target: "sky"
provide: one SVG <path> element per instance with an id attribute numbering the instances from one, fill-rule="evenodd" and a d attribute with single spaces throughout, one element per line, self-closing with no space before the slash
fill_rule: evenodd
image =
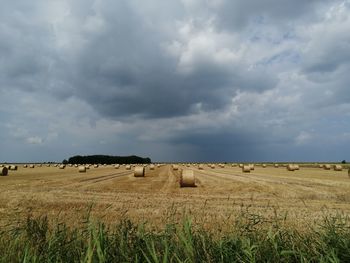
<path id="1" fill-rule="evenodd" d="M 349 147 L 350 139 L 350 0 L 175 0 L 171 1 L 157 0 L 3 0 L 0 11 L 0 162 L 31 162 L 60 161 L 74 155 L 106 154 L 111 155 L 137 155 L 150 158 L 154 161 L 222 162 L 257 161 L 350 161 Z"/>

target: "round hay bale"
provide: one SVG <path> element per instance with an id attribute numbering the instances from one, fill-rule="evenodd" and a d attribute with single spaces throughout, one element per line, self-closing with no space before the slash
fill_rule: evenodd
<path id="1" fill-rule="evenodd" d="M 159 164 L 156 166 L 159 168 L 162 166 Z"/>
<path id="2" fill-rule="evenodd" d="M 35 167 L 34 164 L 31 164 L 30 163 L 29 168 L 34 168 Z"/>
<path id="3" fill-rule="evenodd" d="M 65 169 L 66 166 L 64 164 L 60 164 L 62 165 L 59 165 L 59 169 Z"/>
<path id="4" fill-rule="evenodd" d="M 13 170 L 14 171 L 18 169 L 17 165 L 10 165 L 9 168 L 9 170 Z"/>
<path id="5" fill-rule="evenodd" d="M 84 166 L 79 166 L 78 169 L 79 173 L 85 173 L 86 171 L 86 167 Z"/>
<path id="6" fill-rule="evenodd" d="M 153 164 L 152 163 L 149 167 L 150 170 L 155 170 L 155 165 Z"/>
<path id="7" fill-rule="evenodd" d="M 321 164 L 320 163 L 319 168 L 324 168 L 324 166 L 325 165 Z"/>
<path id="8" fill-rule="evenodd" d="M 8 174 L 8 168 L 6 167 L 1 167 L 0 170 L 0 176 L 7 176 Z"/>
<path id="9" fill-rule="evenodd" d="M 232 167 L 236 167 L 238 165 L 236 164 L 232 164 Z"/>
<path id="10" fill-rule="evenodd" d="M 225 164 L 219 164 L 220 169 L 221 168 L 225 168 Z"/>
<path id="11" fill-rule="evenodd" d="M 131 170 L 131 165 L 126 165 L 125 168 L 127 170 Z"/>
<path id="12" fill-rule="evenodd" d="M 246 173 L 250 173 L 251 169 L 250 165 L 243 165 L 242 170 L 242 172 Z"/>
<path id="13" fill-rule="evenodd" d="M 239 168 L 243 168 L 243 164 L 239 164 L 239 166 L 238 164 Z"/>
<path id="14" fill-rule="evenodd" d="M 215 164 L 213 164 L 209 167 L 212 169 L 215 169 Z"/>
<path id="15" fill-rule="evenodd" d="M 137 166 L 136 168 L 135 166 L 134 173 L 134 177 L 144 177 L 145 175 L 145 167 L 143 166 Z"/>
<path id="16" fill-rule="evenodd" d="M 203 164 L 199 164 L 198 167 L 199 170 L 203 170 L 204 168 Z"/>
<path id="17" fill-rule="evenodd" d="M 331 169 L 331 165 L 327 164 L 326 164 L 323 166 L 325 170 L 330 170 Z"/>
<path id="18" fill-rule="evenodd" d="M 286 168 L 287 168 L 288 171 L 294 171 L 295 169 L 293 164 L 288 164 Z"/>
<path id="19" fill-rule="evenodd" d="M 254 170 L 255 168 L 254 164 L 249 164 L 251 170 Z"/>
<path id="20" fill-rule="evenodd" d="M 98 168 L 99 166 L 100 165 L 96 164 L 95 163 L 94 168 Z"/>
<path id="21" fill-rule="evenodd" d="M 23 168 L 28 168 L 28 166 L 29 165 L 25 164 L 24 163 Z"/>
<path id="22" fill-rule="evenodd" d="M 193 170 L 192 170 L 184 169 L 186 170 L 182 170 L 180 178 L 180 187 L 195 187 L 195 178 Z"/>
<path id="23" fill-rule="evenodd" d="M 280 166 L 278 164 L 274 164 L 274 167 L 277 168 Z"/>
<path id="24" fill-rule="evenodd" d="M 262 167 L 265 168 L 268 166 L 266 164 L 262 164 Z"/>
<path id="25" fill-rule="evenodd" d="M 85 165 L 86 170 L 87 169 L 90 169 L 90 166 L 89 165 Z"/>
<path id="26" fill-rule="evenodd" d="M 179 169 L 178 165 L 174 165 L 176 164 L 172 165 L 172 167 L 174 171 Z"/>
<path id="27" fill-rule="evenodd" d="M 294 169 L 296 170 L 300 170 L 300 166 L 298 164 L 294 164 Z"/>
<path id="28" fill-rule="evenodd" d="M 334 171 L 342 171 L 342 166 L 340 165 L 334 165 Z"/>
<path id="29" fill-rule="evenodd" d="M 119 169 L 120 165 L 119 164 L 115 164 L 114 167 L 115 169 Z"/>

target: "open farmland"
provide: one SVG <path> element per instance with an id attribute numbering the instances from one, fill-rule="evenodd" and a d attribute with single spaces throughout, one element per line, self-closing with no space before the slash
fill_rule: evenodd
<path id="1" fill-rule="evenodd" d="M 133 176 L 133 168 L 127 171 L 123 165 L 118 170 L 111 166 L 90 167 L 85 173 L 79 173 L 76 167 L 67 167 L 63 170 L 56 167 L 46 167 L 24 168 L 20 165 L 17 171 L 9 171 L 9 176 L 0 176 L 0 224 L 6 224 L 20 218 L 29 213 L 35 215 L 47 214 L 51 218 L 60 218 L 71 224 L 75 224 L 83 220 L 91 206 L 91 215 L 107 223 L 112 223 L 126 215 L 137 222 L 146 221 L 159 226 L 169 219 L 180 218 L 186 213 L 191 215 L 196 223 L 200 223 L 207 227 L 217 226 L 225 227 L 236 215 L 244 213 L 260 215 L 266 218 L 280 216 L 287 216 L 286 223 L 301 226 L 307 221 L 313 221 L 326 215 L 340 213 L 350 215 L 350 182 L 347 169 L 340 171 L 301 167 L 301 169 L 292 172 L 283 167 L 276 168 L 269 166 L 265 168 L 258 166 L 249 173 L 242 173 L 241 168 L 228 166 L 212 169 L 205 165 L 203 170 L 199 170 L 196 166 L 179 166 L 179 171 L 173 171 L 171 165 L 164 165 L 153 170 L 146 166 L 146 176 L 139 178 Z M 196 179 L 196 187 L 179 188 L 180 169 L 193 169 Z"/>

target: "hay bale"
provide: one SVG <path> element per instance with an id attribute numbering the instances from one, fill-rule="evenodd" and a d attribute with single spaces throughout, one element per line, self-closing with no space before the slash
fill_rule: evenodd
<path id="1" fill-rule="evenodd" d="M 94 168 L 98 168 L 99 166 L 100 165 L 96 164 L 95 163 Z"/>
<path id="2" fill-rule="evenodd" d="M 213 164 L 209 167 L 212 169 L 215 169 L 215 164 Z"/>
<path id="3" fill-rule="evenodd" d="M 7 176 L 8 174 L 8 168 L 6 167 L 1 167 L 0 170 L 0 176 Z"/>
<path id="4" fill-rule="evenodd" d="M 294 164 L 294 169 L 296 170 L 300 170 L 300 166 L 298 164 Z"/>
<path id="5" fill-rule="evenodd" d="M 331 169 L 331 165 L 327 164 L 325 164 L 324 167 L 325 170 L 330 170 Z"/>
<path id="6" fill-rule="evenodd" d="M 23 168 L 28 168 L 28 166 L 29 165 L 25 164 L 24 163 Z"/>
<path id="7" fill-rule="evenodd" d="M 184 169 L 186 170 L 182 170 L 180 178 L 180 187 L 195 187 L 195 178 L 193 170 L 192 170 Z"/>
<path id="8" fill-rule="evenodd" d="M 125 168 L 127 170 L 131 170 L 131 165 L 126 165 Z"/>
<path id="9" fill-rule="evenodd" d="M 274 167 L 277 168 L 280 166 L 278 164 L 274 164 Z"/>
<path id="10" fill-rule="evenodd" d="M 114 167 L 115 169 L 119 169 L 120 165 L 119 164 L 115 164 Z"/>
<path id="11" fill-rule="evenodd" d="M 84 166 L 79 166 L 78 169 L 79 173 L 85 173 L 86 171 L 86 167 Z"/>
<path id="12" fill-rule="evenodd" d="M 342 166 L 340 165 L 334 165 L 334 171 L 342 171 Z"/>
<path id="13" fill-rule="evenodd" d="M 9 170 L 10 170 L 14 171 L 18 169 L 17 165 L 11 165 L 9 166 Z"/>
<path id="14" fill-rule="evenodd" d="M 295 169 L 293 164 L 288 164 L 287 166 L 287 170 L 290 171 L 294 171 Z"/>
<path id="15" fill-rule="evenodd" d="M 174 165 L 176 164 L 172 165 L 172 169 L 175 171 L 179 169 L 178 165 Z"/>
<path id="16" fill-rule="evenodd" d="M 254 170 L 255 168 L 254 164 L 249 164 L 250 170 Z"/>
<path id="17" fill-rule="evenodd" d="M 250 173 L 251 169 L 250 165 L 243 165 L 242 170 L 242 172 L 246 173 Z"/>
<path id="18" fill-rule="evenodd" d="M 144 177 L 145 175 L 145 167 L 143 166 L 136 166 L 134 170 L 134 177 Z"/>
<path id="19" fill-rule="evenodd" d="M 150 170 L 155 170 L 155 165 L 153 164 L 152 163 L 149 167 Z"/>
<path id="20" fill-rule="evenodd" d="M 239 166 L 239 168 L 243 168 L 243 164 L 241 163 L 237 166 Z"/>
<path id="21" fill-rule="evenodd" d="M 29 168 L 34 168 L 35 167 L 34 164 L 31 164 L 30 163 Z"/>
<path id="22" fill-rule="evenodd" d="M 268 166 L 266 164 L 262 164 L 262 167 L 265 168 Z"/>
<path id="23" fill-rule="evenodd" d="M 159 164 L 156 166 L 159 168 L 162 166 Z"/>
<path id="24" fill-rule="evenodd" d="M 60 164 L 62 165 L 59 165 L 59 169 L 65 169 L 66 166 L 64 164 Z"/>
<path id="25" fill-rule="evenodd" d="M 199 164 L 198 167 L 199 170 L 203 170 L 204 168 L 203 164 Z"/>
<path id="26" fill-rule="evenodd" d="M 225 168 L 225 164 L 219 164 L 220 169 L 221 168 Z"/>
<path id="27" fill-rule="evenodd" d="M 321 164 L 320 163 L 319 168 L 324 168 L 324 166 L 325 165 Z"/>

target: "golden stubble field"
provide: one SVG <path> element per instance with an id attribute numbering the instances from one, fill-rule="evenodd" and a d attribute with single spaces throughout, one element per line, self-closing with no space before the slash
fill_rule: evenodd
<path id="1" fill-rule="evenodd" d="M 147 222 L 156 226 L 162 226 L 168 221 L 181 218 L 186 214 L 190 214 L 194 222 L 202 224 L 207 227 L 225 227 L 238 215 L 244 214 L 253 216 L 260 215 L 265 218 L 287 217 L 286 223 L 301 226 L 313 222 L 325 215 L 340 213 L 350 215 L 350 179 L 347 174 L 347 170 L 337 171 L 302 167 L 297 171 L 287 171 L 285 167 L 275 168 L 271 166 L 265 168 L 258 166 L 250 173 L 243 173 L 239 167 L 211 168 L 204 165 L 204 170 L 199 170 L 196 166 L 186 167 L 180 165 L 180 169 L 194 169 L 197 188 L 179 188 L 180 171 L 173 171 L 170 164 L 151 170 L 146 166 L 146 176 L 142 178 L 133 177 L 133 170 L 126 170 L 122 165 L 118 170 L 111 166 L 90 167 L 86 173 L 79 173 L 77 168 L 67 166 L 64 170 L 57 167 L 46 167 L 24 168 L 20 165 L 17 171 L 9 171 L 9 176 L 0 176 L 0 224 L 4 225 L 23 218 L 28 215 L 47 215 L 52 219 L 59 219 L 71 224 L 82 222 L 90 211 L 90 216 L 108 223 L 112 223 L 125 216 L 137 222 Z"/>

